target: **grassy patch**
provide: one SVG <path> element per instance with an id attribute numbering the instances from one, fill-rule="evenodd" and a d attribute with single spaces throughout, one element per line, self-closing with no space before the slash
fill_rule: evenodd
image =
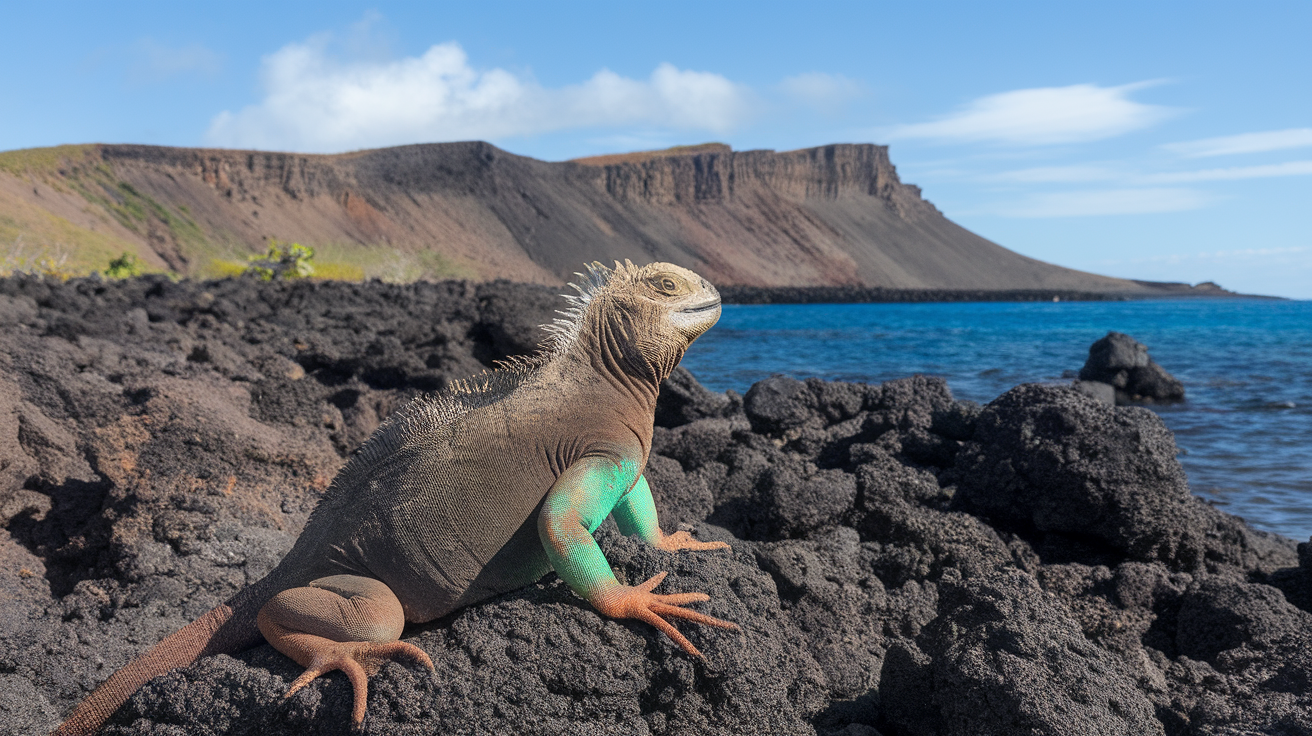
<path id="1" fill-rule="evenodd" d="M 39 272 L 57 271 L 61 274 L 76 276 L 83 275 L 106 268 L 111 260 L 124 253 L 138 253 L 138 244 L 107 233 L 79 226 L 44 209 L 0 192 L 0 241 L 0 275 L 16 271 Z"/>
<path id="2" fill-rule="evenodd" d="M 215 258 L 207 261 L 197 268 L 196 276 L 203 279 L 211 279 L 237 277 L 245 273 L 248 264 L 242 261 L 227 260 Z"/>
<path id="3" fill-rule="evenodd" d="M 67 145 L 51 147 L 23 149 L 0 152 L 0 172 L 17 175 L 32 174 L 46 174 L 56 172 L 64 165 L 80 163 L 88 159 L 96 147 L 94 143 L 83 145 Z"/>
<path id="4" fill-rule="evenodd" d="M 354 264 L 342 263 L 316 263 L 315 268 L 315 278 L 325 280 L 356 281 L 365 281 L 365 272 L 363 267 Z"/>
<path id="5" fill-rule="evenodd" d="M 0 153 L 0 172 L 18 175 L 39 175 L 44 182 L 61 192 L 71 191 L 102 210 L 128 230 L 144 237 L 150 232 L 152 221 L 164 225 L 183 254 L 208 254 L 214 250 L 208 237 L 184 205 L 171 207 L 161 203 L 128 182 L 120 180 L 108 162 L 92 155 L 97 148 L 94 144 L 18 150 Z"/>
<path id="6" fill-rule="evenodd" d="M 388 246 L 339 243 L 315 244 L 314 277 L 343 280 L 363 280 L 376 278 L 384 281 L 402 283 L 425 279 L 476 278 L 479 274 L 473 264 L 466 264 L 433 251 L 409 252 Z"/>
<path id="7" fill-rule="evenodd" d="M 118 175 L 114 167 L 100 156 L 95 144 L 18 150 L 0 153 L 0 175 L 34 176 L 61 192 L 72 193 L 116 223 L 137 236 L 128 238 L 75 224 L 25 199 L 0 196 L 0 267 L 9 270 L 55 270 L 80 275 L 109 268 L 110 261 L 122 255 L 142 253 L 142 241 L 166 231 L 186 265 L 186 275 L 202 278 L 236 276 L 247 270 L 252 249 L 242 238 L 219 227 L 204 229 L 184 204 L 158 200 Z M 422 279 L 479 278 L 481 265 L 428 250 L 416 252 L 381 244 L 341 243 L 314 244 L 314 278 L 359 281 L 373 278 L 391 282 L 408 282 Z"/>

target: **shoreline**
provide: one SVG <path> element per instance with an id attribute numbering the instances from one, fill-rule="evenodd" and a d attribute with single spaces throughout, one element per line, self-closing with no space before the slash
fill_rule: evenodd
<path id="1" fill-rule="evenodd" d="M 1234 293 L 1221 289 L 1199 288 L 1182 285 L 1180 289 L 1154 292 L 1098 292 L 1050 289 L 1001 290 L 966 289 L 896 289 L 877 287 L 841 287 L 819 286 L 780 287 L 729 286 L 718 287 L 724 303 L 748 305 L 773 304 L 856 303 L 949 303 L 972 302 L 1056 302 L 1079 301 L 1139 301 L 1157 299 L 1243 299 L 1284 300 L 1283 297 Z"/>

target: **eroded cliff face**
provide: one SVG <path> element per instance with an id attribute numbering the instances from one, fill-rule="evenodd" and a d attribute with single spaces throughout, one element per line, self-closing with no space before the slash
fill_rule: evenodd
<path id="1" fill-rule="evenodd" d="M 673 205 L 698 202 L 723 202 L 752 191 L 764 188 L 796 203 L 811 199 L 836 199 L 846 197 L 874 197 L 898 208 L 912 211 L 922 207 L 935 212 L 932 206 L 920 198 L 920 188 L 901 183 L 888 155 L 888 147 L 869 144 L 837 144 L 823 147 L 778 153 L 771 151 L 734 152 L 727 146 L 710 146 L 689 155 L 651 157 L 646 160 L 606 161 L 612 157 L 584 159 L 577 162 L 603 169 L 605 191 L 620 201 L 638 200 L 655 204 Z"/>
<path id="2" fill-rule="evenodd" d="M 699 271 L 718 284 L 763 286 L 836 285 L 947 289 L 1066 289 L 1137 292 L 1143 285 L 1065 269 L 1020 256 L 954 225 L 920 196 L 919 188 L 901 182 L 884 145 L 844 144 L 785 152 L 732 150 L 722 144 L 550 163 L 510 154 L 485 142 L 416 145 L 336 155 L 317 155 L 125 145 L 84 146 L 41 167 L 0 166 L 0 211 L 40 212 L 129 245 L 150 262 L 189 275 L 219 275 L 274 239 L 316 246 L 320 265 L 337 263 L 358 276 L 503 278 L 540 283 L 561 283 L 586 260 L 669 260 Z M 379 264 L 392 264 L 396 273 L 379 272 Z"/>

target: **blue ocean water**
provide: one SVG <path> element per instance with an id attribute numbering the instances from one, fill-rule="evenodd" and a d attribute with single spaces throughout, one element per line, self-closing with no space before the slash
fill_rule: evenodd
<path id="1" fill-rule="evenodd" d="M 834 380 L 878 382 L 919 373 L 944 377 L 957 398 L 986 403 L 1019 383 L 1054 381 L 1084 365 L 1089 345 L 1111 330 L 1127 333 L 1147 345 L 1153 359 L 1186 384 L 1186 403 L 1153 408 L 1175 434 L 1192 490 L 1258 527 L 1305 541 L 1312 533 L 1312 301 L 1181 300 L 1119 302 L 754 305 L 726 305 L 718 325 L 699 339 L 682 362 L 710 389 L 745 392 L 753 382 L 777 373 Z"/>

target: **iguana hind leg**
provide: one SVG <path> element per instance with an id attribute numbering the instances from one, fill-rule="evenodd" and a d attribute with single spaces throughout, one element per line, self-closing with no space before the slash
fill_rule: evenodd
<path id="1" fill-rule="evenodd" d="M 395 594 L 381 581 L 361 576 L 339 575 L 313 580 L 308 586 L 285 590 L 274 596 L 258 613 L 257 624 L 270 644 L 306 668 L 305 672 L 293 682 L 285 695 L 289 697 L 317 677 L 333 670 L 342 670 L 351 681 L 354 693 L 353 722 L 358 727 L 362 724 L 367 703 L 367 678 L 377 672 L 385 661 L 398 657 L 408 658 L 432 669 L 431 659 L 418 647 L 398 640 L 404 626 L 404 612 Z"/>

